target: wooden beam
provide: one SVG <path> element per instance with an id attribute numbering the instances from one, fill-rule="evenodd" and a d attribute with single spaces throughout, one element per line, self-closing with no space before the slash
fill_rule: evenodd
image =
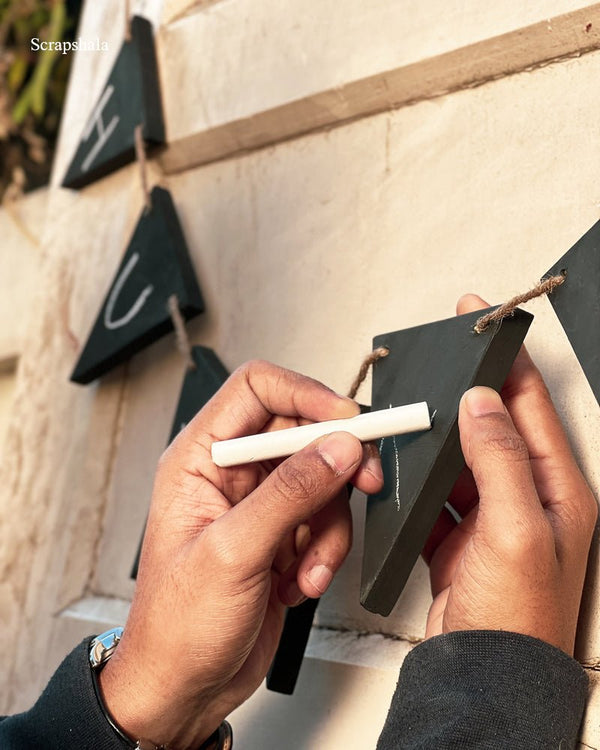
<path id="1" fill-rule="evenodd" d="M 600 48 L 600 2 L 589 7 L 571 12 L 416 62 L 363 78 L 212 127 L 201 128 L 190 135 L 172 140 L 160 158 L 161 167 L 168 173 L 178 172 L 199 165 L 237 156 L 243 153 L 314 132 L 346 124 L 354 120 L 444 95 L 592 52 Z M 164 86 L 169 87 L 169 80 L 164 80 Z"/>

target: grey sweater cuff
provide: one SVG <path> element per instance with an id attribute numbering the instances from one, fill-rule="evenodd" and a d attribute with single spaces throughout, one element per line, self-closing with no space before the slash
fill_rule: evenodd
<path id="1" fill-rule="evenodd" d="M 28 712 L 4 718 L 0 723 L 0 747 L 4 750 L 29 750 L 37 747 L 46 750 L 66 750 L 70 748 L 81 750 L 123 750 L 129 746 L 120 740 L 108 723 L 97 701 L 93 685 L 88 657 L 91 638 L 87 638 L 64 659 L 35 705 Z"/>
<path id="2" fill-rule="evenodd" d="M 468 750 L 472 749 L 505 750 L 520 748 L 531 750 L 570 750 L 575 747 L 587 695 L 587 678 L 580 664 L 560 650 L 542 641 L 519 634 L 497 631 L 461 631 L 431 638 L 415 648 L 405 659 L 387 719 L 378 744 L 378 750 Z"/>

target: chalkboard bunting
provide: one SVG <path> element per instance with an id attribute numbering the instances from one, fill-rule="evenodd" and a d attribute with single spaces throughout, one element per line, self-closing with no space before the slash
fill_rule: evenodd
<path id="1" fill-rule="evenodd" d="M 165 143 L 165 134 L 153 32 L 151 23 L 145 18 L 134 16 L 131 22 L 131 39 L 124 41 L 107 81 L 89 117 L 63 181 L 63 187 L 80 188 L 122 167 L 135 159 L 135 127 L 142 125 L 144 139 L 149 146 L 157 146 Z"/>
<path id="2" fill-rule="evenodd" d="M 287 609 L 282 633 L 276 653 L 266 678 L 266 686 L 268 690 L 288 695 L 293 694 L 303 660 L 305 650 L 311 630 L 314 616 L 320 599 L 308 599 L 300 605 Z"/>
<path id="3" fill-rule="evenodd" d="M 600 405 L 600 301 L 600 220 L 588 230 L 547 273 L 552 274 L 564 274 L 565 282 L 549 299 L 556 314 L 566 334 L 596 399 Z"/>
<path id="4" fill-rule="evenodd" d="M 106 296 L 91 332 L 71 376 L 73 382 L 85 384 L 99 377 L 173 329 L 173 325 L 168 308 L 168 298 L 175 294 L 183 317 L 188 320 L 204 311 L 204 304 L 172 198 L 167 190 L 155 186 L 151 194 L 152 210 L 142 212 L 121 264 Z"/>
<path id="5" fill-rule="evenodd" d="M 430 431 L 382 439 L 379 444 L 385 482 L 382 491 L 368 500 L 367 508 L 361 590 L 361 603 L 368 610 L 387 616 L 395 604 L 430 532 L 464 464 L 458 432 L 458 408 L 463 392 L 476 385 L 485 385 L 500 390 L 534 317 L 517 308 L 513 315 L 489 324 L 481 334 L 475 334 L 474 329 L 482 311 L 375 337 L 374 348 L 387 347 L 389 355 L 373 365 L 372 410 L 419 401 L 427 401 L 436 412 Z"/>

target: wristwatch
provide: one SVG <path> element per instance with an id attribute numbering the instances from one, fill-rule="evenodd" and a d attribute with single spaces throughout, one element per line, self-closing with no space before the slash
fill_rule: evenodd
<path id="1" fill-rule="evenodd" d="M 153 743 L 140 739 L 135 741 L 128 737 L 116 723 L 109 713 L 103 701 L 97 678 L 98 674 L 113 654 L 123 634 L 123 627 L 115 627 L 93 638 L 90 643 L 89 658 L 91 669 L 93 685 L 98 703 L 106 719 L 118 737 L 130 747 L 139 750 L 168 750 L 168 746 L 163 745 L 157 746 Z M 233 737 L 231 725 L 225 719 L 215 731 L 197 750 L 231 750 L 233 746 Z"/>

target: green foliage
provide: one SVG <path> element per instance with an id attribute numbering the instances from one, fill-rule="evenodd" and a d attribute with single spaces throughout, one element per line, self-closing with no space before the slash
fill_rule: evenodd
<path id="1" fill-rule="evenodd" d="M 35 187 L 47 181 L 70 69 L 71 55 L 62 55 L 56 50 L 33 51 L 31 41 L 34 37 L 49 42 L 62 42 L 69 40 L 75 21 L 68 17 L 67 0 L 0 0 L 0 198 L 8 187 Z"/>

